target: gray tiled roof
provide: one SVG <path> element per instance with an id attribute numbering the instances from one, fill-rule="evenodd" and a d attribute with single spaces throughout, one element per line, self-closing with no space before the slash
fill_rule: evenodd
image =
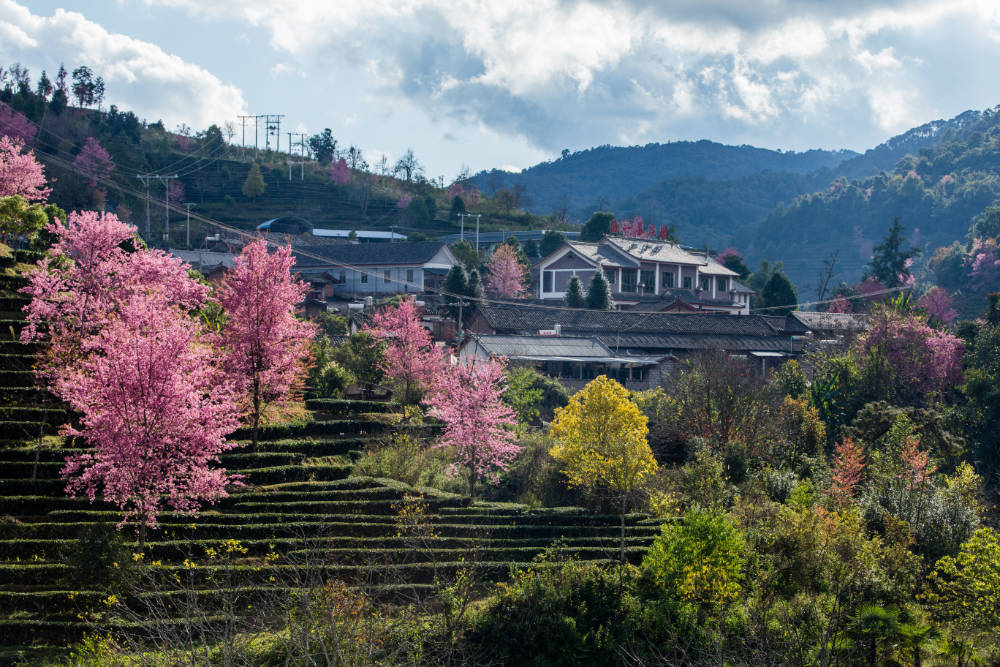
<path id="1" fill-rule="evenodd" d="M 429 262 L 446 244 L 440 241 L 422 242 L 345 244 L 317 246 L 308 248 L 310 253 L 320 255 L 336 263 L 359 266 L 417 265 Z M 315 257 L 301 256 L 295 253 L 297 266 L 305 266 L 321 264 Z"/>
<path id="2" fill-rule="evenodd" d="M 594 338 L 554 337 L 503 335 L 484 335 L 476 337 L 480 344 L 492 355 L 512 357 L 529 356 L 597 357 L 602 358 L 612 356 L 610 350 Z"/>
<path id="3" fill-rule="evenodd" d="M 761 336 L 774 336 L 776 331 L 760 316 L 743 316 L 723 314 L 680 314 L 653 312 L 570 310 L 523 307 L 515 305 L 479 305 L 478 309 L 488 325 L 499 333 L 518 333 L 531 334 L 540 329 L 552 329 L 558 323 L 564 334 L 575 332 L 598 334 L 623 332 L 638 333 L 674 333 Z"/>
<path id="4" fill-rule="evenodd" d="M 864 315 L 845 313 L 811 312 L 804 311 L 795 311 L 790 315 L 811 330 L 828 331 L 834 331 L 844 333 L 857 332 L 867 329 L 867 322 Z"/>
<path id="5" fill-rule="evenodd" d="M 627 350 L 715 350 L 738 351 L 767 351 L 792 352 L 791 343 L 788 337 L 775 335 L 763 336 L 697 334 L 643 334 L 626 333 L 597 335 L 598 339 L 619 355 Z"/>

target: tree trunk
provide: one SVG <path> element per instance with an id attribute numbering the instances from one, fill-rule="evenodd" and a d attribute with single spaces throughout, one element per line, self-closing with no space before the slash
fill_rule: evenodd
<path id="1" fill-rule="evenodd" d="M 255 452 L 257 449 L 259 434 L 260 410 L 260 382 L 259 375 L 255 373 L 253 384 L 253 415 L 252 447 Z"/>
<path id="2" fill-rule="evenodd" d="M 627 502 L 623 495 L 620 511 L 620 560 L 623 567 L 625 563 L 625 518 Z"/>

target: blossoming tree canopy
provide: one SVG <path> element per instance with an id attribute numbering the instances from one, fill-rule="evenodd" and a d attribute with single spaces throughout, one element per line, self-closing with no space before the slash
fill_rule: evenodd
<path id="1" fill-rule="evenodd" d="M 429 414 L 442 420 L 445 425 L 444 433 L 437 446 L 454 448 L 456 460 L 451 470 L 465 469 L 467 475 L 470 496 L 475 496 L 476 484 L 481 481 L 497 483 L 500 472 L 506 471 L 521 449 L 515 442 L 515 435 L 511 429 L 516 423 L 515 412 L 501 399 L 506 387 L 503 363 L 492 359 L 485 362 L 473 364 L 458 364 L 438 374 L 434 386 L 424 400 L 430 407 Z"/>
<path id="2" fill-rule="evenodd" d="M 126 511 L 122 524 L 134 517 L 147 527 L 157 527 L 157 514 L 164 505 L 181 512 L 195 513 L 201 500 L 211 502 L 226 495 L 226 484 L 233 481 L 223 468 L 211 467 L 219 453 L 237 446 L 225 438 L 238 424 L 238 413 L 229 385 L 219 382 L 212 360 L 213 350 L 198 342 L 195 324 L 185 311 L 156 298 L 138 298 L 128 301 L 84 346 L 90 353 L 58 375 L 53 385 L 56 394 L 81 414 L 81 428 L 69 428 L 68 434 L 82 436 L 95 448 L 69 458 L 63 471 L 69 493 L 85 495 L 93 501 L 102 487 L 104 498 Z"/>
<path id="3" fill-rule="evenodd" d="M 505 243 L 498 246 L 491 257 L 487 265 L 488 272 L 487 289 L 490 294 L 502 298 L 514 298 L 520 295 L 525 289 L 525 270 L 518 260 L 517 254 L 513 247 Z"/>
<path id="4" fill-rule="evenodd" d="M 33 298 L 25 310 L 27 323 L 21 338 L 27 342 L 49 336 L 50 344 L 45 357 L 41 359 L 40 374 L 50 377 L 81 353 L 85 341 L 99 331 L 117 312 L 123 304 L 134 298 L 157 298 L 185 310 L 195 310 L 205 302 L 207 287 L 188 276 L 186 264 L 162 251 L 145 249 L 136 235 L 136 228 L 120 221 L 113 213 L 71 212 L 65 225 L 53 221 L 45 229 L 56 238 L 49 253 L 39 261 L 22 291 Z"/>
<path id="5" fill-rule="evenodd" d="M 25 151 L 23 140 L 3 135 L 0 139 L 0 197 L 20 195 L 30 202 L 38 202 L 45 201 L 51 192 L 50 188 L 46 187 L 44 168 L 36 159 L 31 151 Z"/>
<path id="6" fill-rule="evenodd" d="M 315 333 L 313 325 L 295 318 L 295 306 L 304 299 L 308 289 L 307 284 L 292 277 L 291 271 L 294 261 L 289 244 L 269 253 L 266 240 L 259 240 L 245 246 L 219 288 L 217 296 L 227 316 L 219 339 L 225 350 L 225 367 L 228 374 L 248 395 L 254 446 L 257 440 L 262 404 L 286 399 L 293 386 L 304 377 L 309 341 Z"/>
<path id="7" fill-rule="evenodd" d="M 113 170 L 114 164 L 109 154 L 94 137 L 88 137 L 73 162 L 74 167 L 87 177 L 90 187 L 96 187 L 100 181 L 108 178 Z"/>
<path id="8" fill-rule="evenodd" d="M 408 299 L 404 299 L 397 305 L 375 312 L 366 328 L 375 338 L 386 342 L 387 346 L 379 363 L 379 367 L 398 389 L 404 407 L 415 403 L 421 391 L 432 386 L 443 367 L 442 354 L 434 346 L 429 332 L 420 324 L 414 303 Z"/>

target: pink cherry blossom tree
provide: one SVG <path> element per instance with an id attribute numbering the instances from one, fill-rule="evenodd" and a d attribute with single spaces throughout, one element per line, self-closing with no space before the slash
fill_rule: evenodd
<path id="1" fill-rule="evenodd" d="M 46 185 L 45 175 L 43 166 L 37 161 L 31 151 L 24 152 L 24 143 L 19 139 L 5 136 L 0 138 L 0 197 L 20 195 L 30 202 L 40 202 L 46 200 L 51 191 Z"/>
<path id="2" fill-rule="evenodd" d="M 5 105 L 0 105 L 0 135 L 5 135 L 21 141 L 25 144 L 30 144 L 33 140 L 36 134 L 37 130 L 36 126 L 25 116 L 19 112 Z"/>
<path id="3" fill-rule="evenodd" d="M 870 319 L 868 331 L 858 339 L 859 349 L 862 355 L 862 364 L 879 363 L 879 358 L 883 357 L 891 369 L 897 386 L 909 393 L 917 395 L 941 394 L 950 391 L 962 381 L 961 361 L 963 354 L 963 341 L 949 332 L 935 330 L 919 317 L 886 309 L 877 309 Z"/>
<path id="4" fill-rule="evenodd" d="M 970 285 L 974 290 L 982 292 L 994 289 L 1000 282 L 1000 258 L 998 258 L 998 245 L 996 240 L 991 238 L 985 239 L 975 238 L 966 259 L 966 263 L 970 265 Z"/>
<path id="5" fill-rule="evenodd" d="M 387 345 L 379 362 L 379 367 L 395 386 L 405 411 L 407 407 L 416 403 L 422 392 L 433 386 L 444 365 L 442 355 L 435 347 L 428 331 L 420 323 L 413 302 L 405 298 L 398 305 L 375 312 L 371 318 L 371 323 L 365 327 L 376 339 L 385 341 Z"/>
<path id="6" fill-rule="evenodd" d="M 945 324 L 950 324 L 958 319 L 958 312 L 954 309 L 952 300 L 947 291 L 940 287 L 934 287 L 918 299 L 917 305 L 930 315 L 936 318 Z"/>
<path id="7" fill-rule="evenodd" d="M 411 195 L 403 193 L 399 198 L 396 205 L 399 210 L 404 209 L 411 203 L 412 199 Z"/>
<path id="8" fill-rule="evenodd" d="M 333 163 L 330 168 L 329 173 L 332 181 L 339 185 L 345 185 L 351 182 L 352 173 L 345 159 L 341 158 Z"/>
<path id="9" fill-rule="evenodd" d="M 501 298 L 515 298 L 521 295 L 525 289 L 526 278 L 524 269 L 518 260 L 516 252 L 510 245 L 501 243 L 493 253 L 487 264 L 488 275 L 487 280 L 487 290 L 491 295 Z"/>
<path id="10" fill-rule="evenodd" d="M 90 452 L 69 458 L 62 474 L 68 481 L 67 491 L 95 499 L 98 494 L 125 510 L 125 519 L 138 518 L 142 526 L 156 526 L 156 515 L 164 505 L 192 514 L 201 500 L 211 501 L 225 494 L 226 471 L 210 468 L 218 453 L 231 447 L 224 436 L 236 427 L 238 414 L 230 387 L 219 374 L 190 314 L 205 302 L 207 288 L 189 276 L 185 264 L 161 251 L 143 248 L 134 228 L 109 213 L 71 213 L 65 225 L 53 222 L 46 228 L 56 239 L 48 255 L 39 261 L 22 291 L 33 297 L 27 308 L 22 340 L 50 339 L 38 360 L 37 373 L 60 398 L 82 414 L 80 427 L 67 430 L 94 445 Z"/>
<path id="11" fill-rule="evenodd" d="M 134 517 L 145 527 L 156 528 L 158 514 L 165 505 L 183 513 L 195 514 L 201 501 L 213 502 L 226 495 L 226 485 L 234 481 L 222 468 L 213 467 L 219 453 L 237 446 L 225 438 L 238 424 L 238 412 L 230 386 L 218 378 L 211 349 L 198 341 L 195 323 L 183 310 L 170 304 L 160 295 L 137 297 L 123 304 L 115 317 L 84 343 L 85 357 L 58 375 L 53 386 L 55 393 L 81 414 L 81 428 L 67 428 L 68 434 L 84 436 L 94 449 L 68 458 L 61 475 L 68 480 L 67 492 L 86 495 L 93 502 L 99 493 L 126 512 L 120 526 Z M 145 532 L 140 530 L 140 546 Z"/>
<path id="12" fill-rule="evenodd" d="M 853 312 L 851 304 L 842 294 L 829 303 L 827 308 L 827 312 L 834 313 L 840 313 L 844 314 Z"/>
<path id="13" fill-rule="evenodd" d="M 451 467 L 452 474 L 458 474 L 459 469 L 464 469 L 468 482 L 470 496 L 475 498 L 476 484 L 481 481 L 496 483 L 501 472 L 506 471 L 521 449 L 516 443 L 512 428 L 516 423 L 514 410 L 501 401 L 506 385 L 503 363 L 492 359 L 483 363 L 457 365 L 438 375 L 437 381 L 424 400 L 430 408 L 428 414 L 444 421 L 444 432 L 436 446 L 453 448 L 456 460 Z"/>
<path id="14" fill-rule="evenodd" d="M 218 288 L 216 296 L 226 315 L 226 321 L 217 339 L 223 350 L 224 369 L 245 396 L 252 429 L 252 444 L 256 449 L 262 408 L 266 404 L 286 400 L 293 388 L 303 380 L 310 341 L 315 332 L 313 325 L 295 318 L 295 306 L 304 299 L 309 285 L 292 277 L 291 269 L 294 264 L 290 244 L 269 253 L 267 241 L 261 239 L 245 246 Z"/>
<path id="15" fill-rule="evenodd" d="M 113 170 L 114 164 L 109 154 L 94 137 L 88 137 L 73 162 L 73 167 L 86 177 L 91 188 L 97 187 L 99 182 L 108 178 Z"/>

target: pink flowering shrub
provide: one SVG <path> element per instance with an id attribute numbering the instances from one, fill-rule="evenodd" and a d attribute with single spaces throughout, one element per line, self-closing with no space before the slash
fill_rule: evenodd
<path id="1" fill-rule="evenodd" d="M 33 140 L 37 132 L 37 128 L 26 116 L 6 105 L 0 105 L 0 135 L 4 135 L 20 141 L 25 144 L 30 144 Z"/>
<path id="2" fill-rule="evenodd" d="M 962 382 L 962 371 L 963 341 L 949 332 L 935 330 L 919 317 L 879 308 L 871 317 L 869 329 L 859 340 L 859 349 L 862 354 L 862 365 L 874 364 L 879 357 L 884 357 L 892 372 L 897 385 L 903 393 L 922 395 L 946 393 Z"/>
<path id="3" fill-rule="evenodd" d="M 491 359 L 485 362 L 470 364 L 461 363 L 438 374 L 436 380 L 423 401 L 429 406 L 429 415 L 444 421 L 444 432 L 436 446 L 453 448 L 455 460 L 450 469 L 455 474 L 464 469 L 468 481 L 470 496 L 475 497 L 476 484 L 481 481 L 497 483 L 501 472 L 506 471 L 521 449 L 515 442 L 515 434 L 511 429 L 516 423 L 514 410 L 501 400 L 506 387 L 503 363 Z"/>
<path id="4" fill-rule="evenodd" d="M 352 173 L 345 159 L 341 158 L 332 164 L 329 171 L 330 177 L 333 182 L 339 185 L 345 185 L 351 182 Z"/>
<path id="5" fill-rule="evenodd" d="M 958 319 L 958 312 L 954 309 L 952 300 L 947 291 L 940 287 L 934 287 L 918 299 L 917 305 L 930 315 L 935 317 L 942 322 L 949 325 Z"/>

